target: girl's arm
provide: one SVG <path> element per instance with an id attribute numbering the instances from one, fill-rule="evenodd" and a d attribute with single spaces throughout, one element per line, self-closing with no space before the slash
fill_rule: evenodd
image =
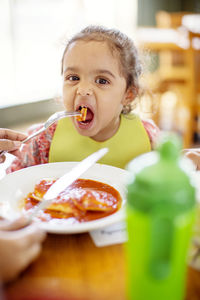
<path id="1" fill-rule="evenodd" d="M 160 130 L 154 122 L 154 121 L 149 119 L 147 120 L 142 120 L 143 125 L 149 137 L 151 144 L 152 150 L 154 149 L 157 143 L 160 136 Z"/>
<path id="2" fill-rule="evenodd" d="M 10 173 L 20 169 L 35 165 L 41 164 L 48 163 L 49 153 L 51 142 L 57 125 L 55 122 L 53 125 L 39 135 L 32 139 L 31 139 L 29 143 L 23 145 L 16 155 L 17 155 L 17 158 L 12 162 L 10 166 L 5 172 Z M 34 132 L 38 130 L 42 127 L 42 124 L 38 125 L 34 125 L 28 130 L 28 134 L 32 134 Z"/>

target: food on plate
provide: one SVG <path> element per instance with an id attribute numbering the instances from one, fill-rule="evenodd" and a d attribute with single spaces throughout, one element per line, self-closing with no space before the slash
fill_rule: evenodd
<path id="1" fill-rule="evenodd" d="M 84 222 L 93 220 L 105 217 L 114 213 L 121 207 L 122 199 L 118 191 L 110 185 L 100 182 L 88 179 L 78 179 L 72 184 L 67 188 L 61 192 L 58 196 L 43 212 L 39 217 L 44 221 L 47 221 L 55 218 L 60 219 L 66 219 L 73 218 L 79 222 Z M 24 209 L 27 210 L 33 209 L 37 204 L 43 201 L 43 196 L 54 182 L 57 180 L 53 179 L 42 179 L 36 184 L 33 192 L 30 192 L 24 200 Z"/>

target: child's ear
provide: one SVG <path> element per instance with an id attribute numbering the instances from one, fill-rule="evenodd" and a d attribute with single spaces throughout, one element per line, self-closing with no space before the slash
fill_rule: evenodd
<path id="1" fill-rule="evenodd" d="M 125 106 L 129 104 L 134 100 L 137 95 L 138 91 L 137 93 L 137 88 L 132 86 L 133 87 L 129 87 L 126 92 L 124 98 L 122 102 L 123 106 Z"/>

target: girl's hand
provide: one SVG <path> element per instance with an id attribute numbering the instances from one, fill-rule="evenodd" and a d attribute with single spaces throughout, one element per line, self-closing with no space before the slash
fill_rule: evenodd
<path id="1" fill-rule="evenodd" d="M 8 129 L 1 129 L 0 127 L 0 151 L 5 151 L 3 150 L 10 152 L 15 155 L 17 154 L 17 150 L 21 145 L 21 141 L 22 141 L 28 136 L 19 132 Z M 3 162 L 4 162 L 5 158 L 4 154 L 3 156 L 0 156 L 0 163 Z"/>
<path id="2" fill-rule="evenodd" d="M 196 166 L 196 170 L 200 170 L 200 148 L 195 149 L 195 148 L 193 149 L 185 149 L 182 151 L 184 155 L 193 161 L 193 162 Z"/>
<path id="3" fill-rule="evenodd" d="M 13 279 L 23 270 L 27 267 L 29 263 L 37 257 L 40 252 L 41 248 L 41 244 L 45 237 L 45 233 L 34 224 L 27 225 L 27 220 L 21 218 L 16 221 L 12 222 L 6 221 L 0 221 L 0 279 L 3 281 L 8 281 Z"/>

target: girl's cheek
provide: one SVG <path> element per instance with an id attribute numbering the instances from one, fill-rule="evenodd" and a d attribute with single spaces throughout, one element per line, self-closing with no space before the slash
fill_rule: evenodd
<path id="1" fill-rule="evenodd" d="M 63 101 L 65 108 L 67 108 L 69 110 L 73 110 L 75 97 L 76 94 L 72 91 L 68 91 L 70 90 L 63 88 Z"/>
<path id="2" fill-rule="evenodd" d="M 68 103 L 67 98 L 65 94 L 63 94 L 63 103 L 66 110 L 68 106 Z"/>
<path id="3" fill-rule="evenodd" d="M 63 97 L 63 100 L 65 109 L 71 111 L 69 110 L 73 110 L 73 104 L 70 98 L 66 96 L 67 97 Z"/>

